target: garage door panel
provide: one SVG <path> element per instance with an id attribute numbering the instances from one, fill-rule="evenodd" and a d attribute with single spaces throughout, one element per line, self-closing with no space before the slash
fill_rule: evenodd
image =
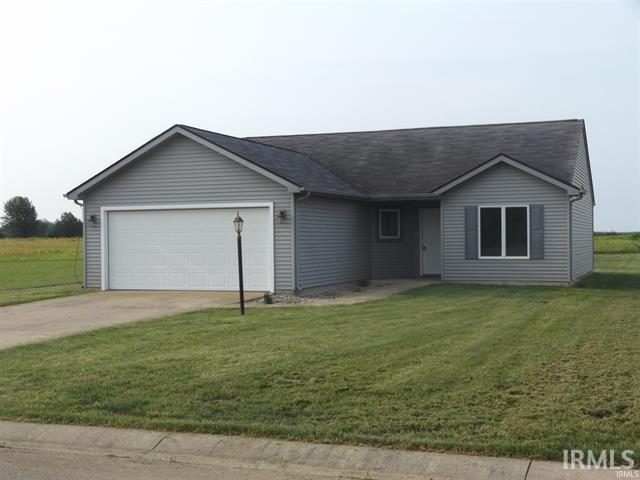
<path id="1" fill-rule="evenodd" d="M 204 290 L 207 289 L 206 280 L 205 282 L 206 277 L 205 273 L 199 272 L 189 272 L 187 275 L 187 288 L 192 289 Z"/>
<path id="2" fill-rule="evenodd" d="M 170 254 L 169 255 L 169 266 L 172 267 L 182 267 L 186 266 L 186 258 L 185 254 L 179 253 L 172 253 Z"/>
<path id="3" fill-rule="evenodd" d="M 147 275 L 147 280 L 149 284 L 152 288 L 163 288 L 167 286 L 167 282 L 166 279 L 167 275 L 163 273 L 151 273 Z"/>
<path id="4" fill-rule="evenodd" d="M 258 253 L 248 255 L 248 262 L 246 262 L 248 267 L 258 267 L 262 268 L 268 266 L 268 259 L 266 254 Z"/>
<path id="5" fill-rule="evenodd" d="M 206 246 L 207 242 L 206 241 L 206 236 L 207 236 L 205 232 L 200 232 L 198 233 L 193 233 L 189 234 L 188 240 L 189 246 Z"/>
<path id="6" fill-rule="evenodd" d="M 149 255 L 150 261 L 150 266 L 153 267 L 160 267 L 165 268 L 169 266 L 168 258 L 168 254 L 151 254 Z"/>
<path id="7" fill-rule="evenodd" d="M 125 277 L 131 284 L 135 285 L 139 288 L 140 285 L 145 285 L 146 283 L 146 273 L 142 273 L 130 272 L 125 275 Z"/>
<path id="8" fill-rule="evenodd" d="M 249 274 L 250 280 L 251 283 L 258 284 L 263 283 L 268 281 L 268 277 L 266 275 L 260 274 L 251 274 L 250 276 Z"/>
<path id="9" fill-rule="evenodd" d="M 186 246 L 186 243 L 187 237 L 186 233 L 175 233 L 175 232 L 169 234 L 169 246 L 176 247 L 181 247 Z"/>
<path id="10" fill-rule="evenodd" d="M 225 254 L 216 253 L 207 255 L 206 259 L 206 263 L 210 270 L 220 272 L 226 268 L 227 260 Z"/>
<path id="11" fill-rule="evenodd" d="M 188 257 L 188 267 L 198 268 L 202 268 L 205 264 L 205 255 L 203 254 L 189 254 Z"/>
<path id="12" fill-rule="evenodd" d="M 209 274 L 209 283 L 213 289 L 223 290 L 227 289 L 228 286 L 226 281 L 227 277 L 226 273 L 217 273 L 213 274 Z"/>
<path id="13" fill-rule="evenodd" d="M 108 280 L 110 289 L 238 290 L 236 237 L 232 222 L 236 214 L 236 208 L 219 209 L 110 211 L 108 215 Z M 245 267 L 245 288 L 249 290 L 270 290 L 273 276 L 270 255 L 272 248 L 269 208 L 241 208 L 240 213 L 245 221 L 243 233 L 243 263 Z"/>
<path id="14" fill-rule="evenodd" d="M 169 239 L 168 238 L 168 234 L 161 232 L 154 231 L 149 234 L 149 242 L 152 247 L 167 247 Z"/>

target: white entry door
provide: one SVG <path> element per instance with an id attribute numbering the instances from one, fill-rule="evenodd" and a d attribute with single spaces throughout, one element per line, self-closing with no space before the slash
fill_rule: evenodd
<path id="1" fill-rule="evenodd" d="M 421 239 L 422 275 L 441 275 L 441 246 L 440 223 L 440 209 L 435 208 L 429 209 L 421 209 Z"/>
<path id="2" fill-rule="evenodd" d="M 233 224 L 237 208 L 201 208 L 197 209 L 183 209 L 106 211 L 107 230 L 106 266 L 106 283 L 109 289 L 172 290 L 238 290 L 237 242 Z M 268 291 L 273 289 L 273 240 L 270 208 L 238 208 L 244 221 L 244 228 L 242 233 L 244 282 L 245 290 Z"/>

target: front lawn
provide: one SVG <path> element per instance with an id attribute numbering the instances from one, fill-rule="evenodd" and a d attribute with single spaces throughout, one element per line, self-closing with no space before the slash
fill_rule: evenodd
<path id="1" fill-rule="evenodd" d="M 87 291 L 81 287 L 83 271 L 82 239 L 76 238 L 0 238 L 0 307 L 12 304 L 83 293 Z"/>
<path id="2" fill-rule="evenodd" d="M 363 444 L 561 459 L 563 448 L 640 450 L 640 289 L 434 285 L 366 304 L 337 307 L 250 308 L 244 319 L 234 310 L 209 310 L 116 327 L 0 352 L 0 417 L 7 419 L 120 426 L 275 437 L 339 443 Z"/>

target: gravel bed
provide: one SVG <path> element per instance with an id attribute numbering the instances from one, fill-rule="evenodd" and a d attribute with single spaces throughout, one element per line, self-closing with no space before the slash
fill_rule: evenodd
<path id="1" fill-rule="evenodd" d="M 332 288 L 318 293 L 300 295 L 292 294 L 272 294 L 273 304 L 299 304 L 312 303 L 320 299 L 334 299 L 348 296 L 349 294 L 363 292 L 371 289 L 372 287 L 371 282 L 363 282 L 362 284 L 354 285 L 347 285 L 336 288 Z M 250 304 L 265 304 L 264 298 L 258 298 L 247 303 Z"/>

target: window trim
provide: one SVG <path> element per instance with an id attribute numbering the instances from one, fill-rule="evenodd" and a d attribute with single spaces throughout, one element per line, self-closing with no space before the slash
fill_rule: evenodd
<path id="1" fill-rule="evenodd" d="M 530 209 L 528 204 L 503 204 L 499 205 L 478 205 L 478 258 L 486 260 L 496 259 L 505 260 L 515 260 L 530 259 Z M 507 256 L 506 251 L 507 247 L 506 242 L 506 208 L 526 208 L 526 219 L 527 233 L 526 237 L 527 241 L 527 256 Z M 481 231 L 482 226 L 481 221 L 481 210 L 484 208 L 501 208 L 501 256 L 482 256 L 481 239 Z"/>
<path id="2" fill-rule="evenodd" d="M 401 239 L 401 210 L 398 208 L 379 208 L 378 211 L 378 240 L 397 240 Z M 395 212 L 397 215 L 397 235 L 382 235 L 382 224 L 381 219 L 382 213 L 387 213 L 390 212 Z"/>

